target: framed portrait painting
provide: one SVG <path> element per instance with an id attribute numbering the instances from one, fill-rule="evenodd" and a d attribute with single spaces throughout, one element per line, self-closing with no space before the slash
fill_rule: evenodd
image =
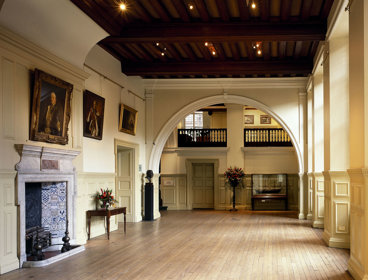
<path id="1" fill-rule="evenodd" d="M 134 135 L 136 134 L 137 118 L 138 112 L 134 109 L 126 105 L 120 103 L 119 129 L 119 131 Z"/>
<path id="2" fill-rule="evenodd" d="M 35 69 L 34 74 L 34 87 L 33 92 L 31 113 L 30 136 L 31 140 L 53 143 L 64 145 L 68 143 L 68 125 L 70 120 L 71 108 L 71 96 L 73 88 L 73 85 L 38 69 Z"/>
<path id="3" fill-rule="evenodd" d="M 271 116 L 267 115 L 260 115 L 260 124 L 271 124 Z"/>
<path id="4" fill-rule="evenodd" d="M 104 98 L 93 93 L 85 89 L 83 96 L 83 136 L 100 140 L 102 140 L 103 131 L 104 115 L 105 100 Z"/>
<path id="5" fill-rule="evenodd" d="M 244 123 L 247 124 L 254 124 L 254 115 L 244 115 Z"/>

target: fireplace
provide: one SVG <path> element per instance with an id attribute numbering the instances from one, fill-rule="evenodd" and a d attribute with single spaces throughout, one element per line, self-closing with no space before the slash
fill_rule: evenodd
<path id="1" fill-rule="evenodd" d="M 27 259 L 26 250 L 26 229 L 31 226 L 39 226 L 44 227 L 51 232 L 52 240 L 52 244 L 62 244 L 62 238 L 65 232 L 66 222 L 68 220 L 69 235 L 73 245 L 75 238 L 75 201 L 77 188 L 76 187 L 76 171 L 71 161 L 79 154 L 80 151 L 59 149 L 29 145 L 15 145 L 20 157 L 20 162 L 16 165 L 17 175 L 17 204 L 19 208 L 18 225 L 18 253 L 21 268 Z"/>

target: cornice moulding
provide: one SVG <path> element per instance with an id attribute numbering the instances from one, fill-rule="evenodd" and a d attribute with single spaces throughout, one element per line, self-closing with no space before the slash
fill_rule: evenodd
<path id="1" fill-rule="evenodd" d="M 144 79 L 143 81 L 145 89 L 158 90 L 183 89 L 220 89 L 224 91 L 235 89 L 253 89 L 276 88 L 296 88 L 305 89 L 308 81 L 308 77 L 298 78 L 244 78 L 234 79 L 230 78 L 206 79 Z"/>

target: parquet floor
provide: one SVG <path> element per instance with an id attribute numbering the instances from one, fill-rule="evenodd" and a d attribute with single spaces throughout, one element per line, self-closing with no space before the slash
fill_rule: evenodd
<path id="1" fill-rule="evenodd" d="M 50 279 L 54 280 L 65 279 L 91 280 L 100 279 L 178 279 L 252 279 L 352 279 L 346 271 L 349 254 L 348 250 L 330 248 L 326 247 L 321 239 L 322 230 L 312 229 L 309 222 L 296 220 L 296 213 L 256 212 L 239 211 L 235 212 L 202 210 L 204 211 L 177 211 L 163 212 L 161 219 L 153 222 L 127 223 L 127 236 L 123 235 L 123 226 L 119 225 L 119 231 L 112 232 L 109 242 L 104 235 L 88 241 L 85 251 L 60 262 L 42 268 L 22 269 L 0 276 L 1 280 L 30 279 Z"/>

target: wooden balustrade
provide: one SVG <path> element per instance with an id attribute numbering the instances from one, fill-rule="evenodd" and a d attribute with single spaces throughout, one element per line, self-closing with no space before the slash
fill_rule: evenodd
<path id="1" fill-rule="evenodd" d="M 227 147 L 227 129 L 178 129 L 178 147 Z"/>
<path id="2" fill-rule="evenodd" d="M 258 128 L 245 128 L 244 131 L 244 147 L 259 146 L 292 146 L 291 140 L 289 136 L 286 131 L 281 128 L 266 128 L 262 129 Z"/>

